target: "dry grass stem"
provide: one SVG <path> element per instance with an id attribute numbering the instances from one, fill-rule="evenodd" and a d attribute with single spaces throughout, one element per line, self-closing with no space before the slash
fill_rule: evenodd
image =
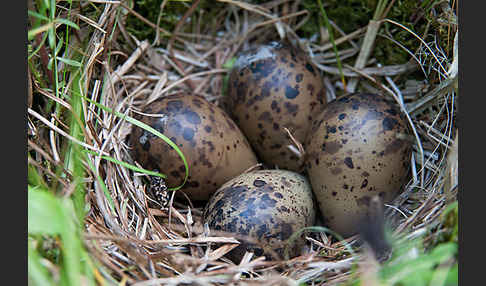
<path id="1" fill-rule="evenodd" d="M 83 56 L 80 80 L 76 83 L 72 77 L 64 82 L 61 98 L 38 82 L 33 71 L 29 92 L 28 123 L 28 164 L 40 173 L 43 180 L 59 182 L 61 195 L 72 196 L 74 188 L 72 174 L 64 168 L 63 145 L 69 141 L 97 154 L 87 153 L 85 164 L 86 202 L 89 206 L 83 241 L 91 256 L 102 266 L 97 270 L 96 279 L 107 285 L 302 285 L 335 285 L 360 276 L 364 285 L 377 285 L 377 261 L 360 241 L 358 235 L 342 240 L 324 232 L 308 232 L 304 234 L 306 245 L 298 257 L 280 261 L 276 253 L 270 251 L 271 260 L 248 251 L 241 260 L 234 263 L 224 256 L 242 243 L 262 243 L 244 235 L 215 231 L 202 221 L 204 205 L 169 191 L 165 202 L 156 200 L 151 191 L 148 176 L 101 158 L 107 156 L 118 161 L 136 165 L 127 140 L 131 133 L 132 124 L 91 103 L 81 99 L 81 114 L 74 119 L 79 123 L 83 139 L 75 138 L 68 130 L 70 125 L 65 116 L 78 107 L 67 94 L 74 87 L 86 97 L 124 115 L 132 117 L 137 114 L 152 116 L 141 112 L 145 106 L 168 95 L 178 93 L 193 93 L 219 105 L 226 95 L 225 88 L 229 70 L 227 66 L 241 50 L 269 41 L 286 38 L 306 52 L 322 73 L 328 103 L 353 90 L 383 93 L 403 112 L 413 134 L 399 134 L 401 139 L 413 141 L 414 149 L 411 161 L 410 178 L 399 197 L 384 207 L 394 239 L 414 239 L 430 232 L 431 240 L 440 231 L 439 222 L 443 210 L 456 199 L 458 166 L 457 161 L 458 140 L 456 122 L 457 76 L 457 25 L 451 26 L 451 35 L 455 35 L 451 57 L 440 49 L 437 38 L 427 42 L 403 25 L 389 19 L 373 20 L 366 26 L 347 34 L 335 22 L 330 23 L 337 32 L 338 53 L 344 64 L 342 71 L 348 85 L 344 91 L 332 44 L 325 37 L 326 31 L 318 31 L 309 39 L 301 38 L 303 26 L 313 15 L 303 8 L 303 1 L 275 0 L 259 5 L 233 0 L 220 0 L 212 8 L 195 1 L 182 3 L 183 15 L 172 21 L 173 31 L 163 29 L 168 8 L 172 1 L 162 1 L 155 24 L 130 7 L 125 1 L 91 0 L 82 2 L 97 8 L 97 13 L 81 14 L 82 8 L 72 13 L 82 29 L 69 45 Z M 409 62 L 395 65 L 383 65 L 371 52 L 377 34 L 391 41 L 410 55 Z M 393 39 L 392 35 L 378 30 L 383 21 L 410 33 L 419 40 L 423 47 L 415 52 Z M 127 26 L 126 15 L 134 16 L 155 31 L 155 39 L 137 39 Z M 291 151 L 300 156 L 305 154 L 304 146 L 293 137 L 289 129 L 285 128 Z M 36 107 L 37 96 L 61 109 L 60 114 L 52 114 Z M 47 52 L 39 50 L 39 63 L 49 59 Z M 442 19 L 455 19 L 444 6 Z M 263 168 L 260 162 L 244 172 Z M 426 78 L 406 78 L 414 72 Z M 47 264 L 50 272 L 60 271 L 55 266 Z M 358 45 L 358 39 L 364 35 L 363 43 Z"/>

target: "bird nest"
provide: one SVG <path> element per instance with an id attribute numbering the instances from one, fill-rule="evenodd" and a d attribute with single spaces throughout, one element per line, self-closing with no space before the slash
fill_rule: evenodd
<path id="1" fill-rule="evenodd" d="M 425 243 L 434 241 L 444 227 L 441 214 L 456 199 L 457 183 L 456 88 L 457 74 L 456 52 L 446 55 L 434 41 L 425 41 L 418 35 L 419 48 L 408 52 L 411 58 L 406 64 L 383 66 L 374 58 L 368 36 L 376 22 L 350 33 L 345 33 L 331 20 L 335 37 L 331 43 L 326 29 L 308 39 L 299 36 L 299 29 L 309 18 L 310 12 L 302 8 L 301 1 L 269 1 L 264 4 L 252 4 L 242 1 L 220 0 L 214 7 L 195 13 L 199 1 L 187 2 L 185 10 L 172 31 L 167 31 L 145 18 L 121 1 L 97 1 L 98 18 L 90 18 L 79 13 L 81 29 L 71 45 L 81 48 L 82 42 L 90 41 L 83 53 L 86 60 L 82 77 L 77 79 L 86 99 L 83 103 L 85 139 L 79 142 L 63 133 L 48 114 L 30 112 L 29 117 L 33 124 L 29 130 L 30 136 L 46 126 L 52 131 L 46 134 L 44 143 L 29 138 L 29 151 L 39 153 L 46 152 L 55 160 L 63 160 L 52 142 L 70 140 L 88 150 L 86 168 L 85 202 L 90 207 L 85 219 L 84 245 L 92 257 L 99 263 L 101 276 L 112 282 L 125 282 L 130 285 L 218 285 L 222 284 L 245 285 L 299 285 L 303 283 L 332 285 L 358 278 L 371 279 L 367 274 L 378 271 L 378 263 L 365 244 L 359 243 L 359 235 L 342 240 L 321 229 L 304 234 L 308 246 L 300 256 L 285 260 L 269 260 L 249 252 L 236 264 L 224 257 L 243 239 L 233 234 L 215 233 L 202 223 L 202 207 L 186 199 L 175 198 L 170 191 L 161 190 L 157 200 L 151 193 L 154 186 L 165 182 L 122 163 L 138 166 L 131 154 L 128 138 L 133 124 L 128 119 L 141 112 L 141 108 L 156 99 L 178 92 L 192 93 L 218 104 L 225 95 L 225 85 L 231 63 L 237 53 L 250 47 L 273 40 L 287 39 L 307 53 L 323 75 L 328 102 L 353 90 L 383 94 L 390 97 L 407 113 L 415 141 L 409 180 L 396 200 L 384 206 L 390 241 L 421 237 Z M 125 20 L 128 15 L 137 18 L 156 31 L 154 40 L 138 39 L 126 29 Z M 34 82 L 33 91 L 51 99 L 52 94 L 42 89 Z M 386 23 L 399 30 L 408 29 L 383 18 L 378 24 Z M 199 15 L 212 12 L 213 21 L 205 23 Z M 70 101 L 55 99 L 65 108 L 71 108 Z M 396 42 L 396 49 L 407 49 Z M 162 1 L 161 12 L 168 2 Z M 367 64 L 354 65 L 360 60 Z M 62 179 L 69 185 L 69 177 Z"/>

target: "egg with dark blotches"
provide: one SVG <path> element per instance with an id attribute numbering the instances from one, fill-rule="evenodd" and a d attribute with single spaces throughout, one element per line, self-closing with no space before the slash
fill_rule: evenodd
<path id="1" fill-rule="evenodd" d="M 408 123 L 403 113 L 393 104 L 382 95 L 362 93 L 356 93 L 340 97 L 328 104 L 323 112 L 313 123 L 311 134 L 307 139 L 305 144 L 306 158 L 306 169 L 321 212 L 328 227 L 346 237 L 356 234 L 359 230 L 358 222 L 362 221 L 370 212 L 370 199 L 375 196 L 379 197 L 383 203 L 387 203 L 394 199 L 398 193 L 403 187 L 408 175 L 412 150 L 412 143 L 409 139 Z"/>
<path id="2" fill-rule="evenodd" d="M 247 140 L 233 120 L 220 108 L 201 97 L 182 93 L 161 98 L 147 105 L 141 112 L 147 115 L 136 115 L 135 118 L 150 126 L 166 136 L 181 150 L 189 166 L 189 178 L 181 190 L 193 200 L 205 200 L 225 182 L 257 164 L 257 159 Z M 167 175 L 166 183 L 170 187 L 179 186 L 183 181 L 186 172 L 184 164 L 177 152 L 162 139 L 139 127 L 134 126 L 130 138 L 134 159 L 140 163 L 142 167 L 151 170 L 157 170 Z"/>
<path id="3" fill-rule="evenodd" d="M 286 242 L 292 234 L 307 226 L 312 226 L 315 221 L 315 212 L 312 191 L 307 179 L 303 176 L 294 172 L 285 170 L 257 170 L 237 176 L 223 185 L 209 200 L 204 210 L 203 216 L 204 222 L 208 224 L 210 229 L 218 231 L 227 232 L 247 237 L 255 241 L 261 242 L 261 245 L 242 240 L 240 245 L 228 253 L 227 257 L 236 263 L 240 261 L 246 251 L 252 252 L 258 256 L 264 255 L 270 258 L 284 258 Z M 294 242 L 289 244 L 288 252 L 291 257 L 298 255 L 305 243 L 303 237 L 298 237 Z"/>
<path id="4" fill-rule="evenodd" d="M 285 129 L 286 128 L 299 143 L 303 143 L 305 139 L 312 121 L 322 110 L 326 103 L 325 89 L 320 72 L 304 52 L 288 43 L 271 42 L 246 51 L 239 54 L 230 74 L 228 85 L 228 96 L 226 100 L 227 109 L 248 139 L 259 157 L 270 169 L 275 167 L 300 172 L 303 168 L 303 157 L 288 146 L 295 145 Z"/>

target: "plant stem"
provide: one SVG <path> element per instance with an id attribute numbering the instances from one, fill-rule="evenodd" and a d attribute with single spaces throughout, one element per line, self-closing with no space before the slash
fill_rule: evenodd
<path id="1" fill-rule="evenodd" d="M 335 43 L 334 38 L 333 31 L 326 13 L 321 1 L 322 0 L 318 0 L 318 3 L 322 14 L 324 18 L 324 22 L 329 33 L 330 42 L 332 43 L 333 49 L 335 53 L 338 67 L 340 74 L 342 83 L 344 87 L 345 88 L 346 88 L 346 84 L 343 72 L 342 71 L 342 67 L 340 59 L 338 53 L 337 47 Z"/>

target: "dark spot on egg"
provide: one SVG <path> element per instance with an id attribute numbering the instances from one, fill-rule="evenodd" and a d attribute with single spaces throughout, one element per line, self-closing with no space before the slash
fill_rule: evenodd
<path id="1" fill-rule="evenodd" d="M 183 113 L 185 117 L 186 120 L 191 123 L 195 125 L 197 125 L 201 123 L 201 119 L 199 115 L 195 112 L 191 110 L 188 109 Z"/>
<path id="2" fill-rule="evenodd" d="M 183 130 L 183 138 L 187 141 L 191 141 L 193 138 L 195 133 L 193 129 L 191 128 L 185 127 Z"/>
<path id="3" fill-rule="evenodd" d="M 337 132 L 336 127 L 337 126 L 327 126 L 327 133 L 333 133 L 333 134 Z"/>
<path id="4" fill-rule="evenodd" d="M 274 111 L 276 111 L 278 107 L 278 102 L 275 100 L 273 100 L 271 104 L 271 109 Z"/>
<path id="5" fill-rule="evenodd" d="M 294 99 L 295 98 L 299 95 L 299 91 L 298 88 L 292 88 L 292 87 L 287 85 L 285 90 L 285 94 L 286 98 L 290 99 Z"/>
<path id="6" fill-rule="evenodd" d="M 301 73 L 300 73 L 296 75 L 296 81 L 297 83 L 301 82 L 303 78 L 303 74 Z"/>
<path id="7" fill-rule="evenodd" d="M 171 113 L 175 113 L 180 111 L 183 107 L 183 102 L 180 100 L 172 100 L 167 102 L 167 112 Z"/>
<path id="8" fill-rule="evenodd" d="M 262 113 L 258 118 L 258 120 L 263 121 L 267 123 L 271 123 L 273 120 L 273 118 L 270 112 L 266 111 Z"/>
<path id="9" fill-rule="evenodd" d="M 289 102 L 286 102 L 285 101 L 284 106 L 288 113 L 292 114 L 296 114 L 298 110 L 299 107 L 298 104 L 293 104 Z"/>
<path id="10" fill-rule="evenodd" d="M 253 74 L 255 80 L 258 81 L 263 78 L 268 77 L 274 70 L 277 66 L 278 65 L 274 62 L 270 60 L 261 60 L 263 61 L 258 61 L 254 62 L 250 65 L 250 69 Z"/>
<path id="11" fill-rule="evenodd" d="M 366 179 L 364 179 L 361 185 L 361 189 L 365 188 L 368 184 L 368 180 Z"/>
<path id="12" fill-rule="evenodd" d="M 257 180 L 259 179 L 255 180 L 254 179 L 253 185 L 256 187 L 263 187 L 266 183 L 265 181 L 261 180 Z"/>
<path id="13" fill-rule="evenodd" d="M 342 145 L 335 141 L 333 141 L 325 143 L 325 151 L 330 154 L 336 154 L 342 146 Z"/>
<path id="14" fill-rule="evenodd" d="M 351 157 L 347 157 L 344 159 L 344 163 L 348 168 L 353 169 L 354 167 L 353 162 Z"/>

